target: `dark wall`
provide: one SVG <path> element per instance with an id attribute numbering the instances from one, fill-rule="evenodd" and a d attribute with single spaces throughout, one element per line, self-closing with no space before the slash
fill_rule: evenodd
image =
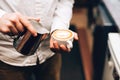
<path id="1" fill-rule="evenodd" d="M 103 0 L 75 0 L 75 2 L 74 6 L 79 8 L 80 7 L 85 7 L 92 6 L 96 6 Z"/>

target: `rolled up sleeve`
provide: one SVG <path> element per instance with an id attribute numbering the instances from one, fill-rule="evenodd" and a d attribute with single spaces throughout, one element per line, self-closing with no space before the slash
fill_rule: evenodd
<path id="1" fill-rule="evenodd" d="M 74 0 L 60 0 L 58 3 L 57 7 L 54 14 L 54 18 L 52 23 L 51 32 L 57 29 L 68 29 L 70 24 L 70 21 L 72 17 L 72 10 L 73 8 Z"/>

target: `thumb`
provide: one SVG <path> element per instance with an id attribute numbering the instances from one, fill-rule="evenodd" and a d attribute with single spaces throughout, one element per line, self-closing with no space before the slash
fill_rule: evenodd
<path id="1" fill-rule="evenodd" d="M 74 33 L 74 39 L 77 40 L 78 40 L 78 35 L 75 31 Z"/>

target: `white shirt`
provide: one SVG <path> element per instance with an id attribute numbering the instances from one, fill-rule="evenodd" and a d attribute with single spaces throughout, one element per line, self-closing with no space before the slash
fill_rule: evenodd
<path id="1" fill-rule="evenodd" d="M 51 32 L 57 29 L 68 29 L 69 27 L 70 22 L 72 15 L 72 9 L 74 1 L 75 0 L 0 0 L 0 17 L 6 13 L 17 12 L 19 12 L 24 15 L 29 16 L 38 17 L 40 18 L 40 22 L 42 25 L 39 29 L 41 32 L 42 34 L 43 32 L 47 33 Z M 11 65 L 20 66 L 29 66 L 36 65 L 37 56 L 39 59 L 39 63 L 42 63 L 47 59 L 53 55 L 55 54 L 50 50 L 49 45 L 49 37 L 41 43 L 37 51 L 34 55 L 29 56 L 25 56 L 18 52 L 16 50 L 13 46 L 13 40 L 10 36 L 0 33 L 0 60 Z M 2 27 L 1 25 L 0 27 Z"/>

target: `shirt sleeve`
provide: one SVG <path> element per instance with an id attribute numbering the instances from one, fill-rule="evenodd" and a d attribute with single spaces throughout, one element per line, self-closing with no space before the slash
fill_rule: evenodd
<path id="1" fill-rule="evenodd" d="M 0 17 L 2 17 L 6 12 L 0 9 Z"/>
<path id="2" fill-rule="evenodd" d="M 68 29 L 70 24 L 70 21 L 72 17 L 72 10 L 74 2 L 74 0 L 59 0 L 59 3 L 58 1 L 57 7 L 54 14 L 54 18 L 52 23 L 51 32 L 57 29 Z"/>

